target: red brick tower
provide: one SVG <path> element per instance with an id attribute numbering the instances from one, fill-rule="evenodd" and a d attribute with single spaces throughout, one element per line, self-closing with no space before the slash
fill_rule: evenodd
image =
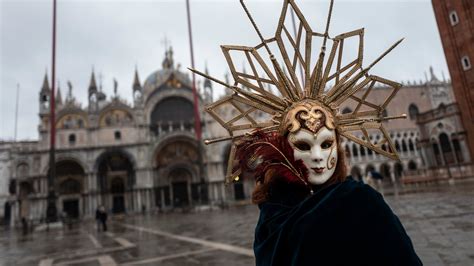
<path id="1" fill-rule="evenodd" d="M 452 84 L 455 96 L 458 103 L 469 146 L 472 160 L 474 157 L 474 0 L 432 0 L 432 2 L 449 70 L 452 80 Z"/>

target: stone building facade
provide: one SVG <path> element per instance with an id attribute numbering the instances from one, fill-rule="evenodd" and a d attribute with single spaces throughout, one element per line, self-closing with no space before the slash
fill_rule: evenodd
<path id="1" fill-rule="evenodd" d="M 149 74 L 142 87 L 136 70 L 131 90 L 133 94 L 133 104 L 129 104 L 118 96 L 116 92 L 108 100 L 92 73 L 88 90 L 88 103 L 86 107 L 77 102 L 72 93 L 72 85 L 68 84 L 69 90 L 63 102 L 59 90 L 56 103 L 56 175 L 55 186 L 58 210 L 74 218 L 91 217 L 99 205 L 103 205 L 112 213 L 134 212 L 192 206 L 203 204 L 221 204 L 229 199 L 224 185 L 222 157 L 208 156 L 214 150 L 206 150 L 196 139 L 194 129 L 193 95 L 191 82 L 187 74 L 175 68 L 171 48 L 166 54 L 162 69 Z M 47 179 L 49 172 L 50 123 L 49 114 L 51 89 L 46 75 L 39 94 L 39 140 L 31 142 L 0 142 L 0 158 L 2 209 L 1 217 L 7 215 L 10 222 L 21 217 L 37 221 L 43 219 L 46 213 Z M 199 112 L 203 114 L 202 106 L 212 100 L 212 85 L 206 80 L 199 94 Z M 206 133 L 206 122 L 213 123 L 205 116 L 200 119 Z M 205 167 L 200 167 L 200 159 Z"/>
<path id="2" fill-rule="evenodd" d="M 161 68 L 148 76 L 142 85 L 136 70 L 131 90 L 134 102 L 130 105 L 115 93 L 108 100 L 92 73 L 88 90 L 88 104 L 84 107 L 74 99 L 70 83 L 64 102 L 59 91 L 56 101 L 56 178 L 54 184 L 58 197 L 56 202 L 58 210 L 74 218 L 92 217 L 97 207 L 102 204 L 112 213 L 127 213 L 189 207 L 203 205 L 222 205 L 237 200 L 247 200 L 251 195 L 254 185 L 253 180 L 243 178 L 229 185 L 224 184 L 230 143 L 222 142 L 206 146 L 196 140 L 194 129 L 194 117 L 192 85 L 187 73 L 174 66 L 172 51 L 168 49 Z M 433 162 L 433 156 L 426 155 L 431 151 L 422 145 L 426 129 L 432 126 L 427 119 L 419 120 L 420 116 L 440 106 L 450 112 L 455 105 L 450 83 L 438 80 L 431 69 L 431 78 L 425 82 L 407 83 L 388 107 L 388 115 L 409 114 L 409 119 L 392 121 L 386 125 L 401 156 L 401 162 L 395 162 L 346 140 L 342 143 L 347 152 L 349 170 L 355 178 L 360 177 L 372 170 L 380 172 L 388 182 L 399 180 L 409 176 L 422 177 Z M 24 142 L 0 142 L 0 192 L 1 216 L 5 217 L 7 223 L 16 223 L 22 217 L 38 223 L 45 217 L 49 169 L 50 124 L 49 115 L 51 89 L 46 75 L 39 94 L 39 140 Z M 213 87 L 209 80 L 205 80 L 199 90 L 199 109 L 204 139 L 227 136 L 227 132 L 202 109 L 204 105 L 213 101 Z M 452 151 L 462 154 L 464 162 L 470 162 L 464 137 L 459 137 Z M 386 87 L 376 87 L 370 97 L 381 100 L 390 93 Z M 457 136 L 462 136 L 462 125 L 456 122 L 445 127 L 451 127 Z M 437 113 L 436 119 L 451 119 L 450 113 L 444 116 Z M 355 106 L 349 104 L 341 107 L 344 113 Z M 227 116 L 234 116 L 231 110 L 223 110 Z M 381 138 L 376 134 L 371 134 L 371 138 Z"/>
<path id="3" fill-rule="evenodd" d="M 390 160 L 350 141 L 343 142 L 348 158 L 348 165 L 350 173 L 357 179 L 367 175 L 371 171 L 377 171 L 386 183 L 406 183 L 432 180 L 449 175 L 443 170 L 435 171 L 440 166 L 445 170 L 444 157 L 449 158 L 448 163 L 455 162 L 465 165 L 461 170 L 458 166 L 457 176 L 472 175 L 472 166 L 467 143 L 467 137 L 463 129 L 457 105 L 452 90 L 451 84 L 447 81 L 438 79 L 431 67 L 429 78 L 425 81 L 407 83 L 398 91 L 397 95 L 388 106 L 386 115 L 393 116 L 407 113 L 407 119 L 392 120 L 384 124 L 400 157 L 400 161 Z M 387 87 L 374 87 L 372 92 L 368 96 L 368 100 L 372 102 L 380 102 L 388 98 L 392 90 Z M 447 140 L 442 134 L 444 148 L 434 151 L 432 143 L 440 143 L 440 135 L 443 131 L 450 135 Z M 351 113 L 356 103 L 354 102 L 341 107 L 343 113 Z M 375 142 L 382 137 L 380 132 L 369 133 L 369 137 Z M 441 129 L 433 131 L 433 124 Z"/>

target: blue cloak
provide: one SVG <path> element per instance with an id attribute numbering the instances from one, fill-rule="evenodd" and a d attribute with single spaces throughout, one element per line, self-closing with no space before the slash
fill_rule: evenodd
<path id="1" fill-rule="evenodd" d="M 343 182 L 331 185 L 309 196 L 300 193 L 300 188 L 287 185 L 274 186 L 271 190 L 269 200 L 259 205 L 260 211 L 260 216 L 255 232 L 254 250 L 257 265 L 293 265 L 297 266 L 316 265 L 423 265 L 416 254 L 411 241 L 397 217 L 383 199 L 382 195 L 369 186 L 350 179 Z"/>

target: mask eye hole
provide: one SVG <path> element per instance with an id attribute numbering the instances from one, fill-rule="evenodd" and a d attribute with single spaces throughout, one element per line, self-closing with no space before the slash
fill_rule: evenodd
<path id="1" fill-rule="evenodd" d="M 327 149 L 331 147 L 333 145 L 334 141 L 332 140 L 326 140 L 321 144 L 321 148 L 323 149 Z"/>
<path id="2" fill-rule="evenodd" d="M 307 142 L 302 141 L 298 141 L 294 143 L 294 146 L 299 150 L 304 151 L 308 151 L 312 148 L 311 147 Z"/>

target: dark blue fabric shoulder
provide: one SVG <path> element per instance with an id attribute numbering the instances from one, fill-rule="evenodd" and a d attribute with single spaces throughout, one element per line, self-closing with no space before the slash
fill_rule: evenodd
<path id="1" fill-rule="evenodd" d="M 281 186 L 275 188 L 268 201 L 260 205 L 260 216 L 255 232 L 254 248 L 257 265 L 410 265 L 423 265 L 414 251 L 412 243 L 399 220 L 386 203 L 381 195 L 369 186 L 352 180 L 347 181 L 329 186 L 308 197 L 299 193 L 298 188 Z"/>

